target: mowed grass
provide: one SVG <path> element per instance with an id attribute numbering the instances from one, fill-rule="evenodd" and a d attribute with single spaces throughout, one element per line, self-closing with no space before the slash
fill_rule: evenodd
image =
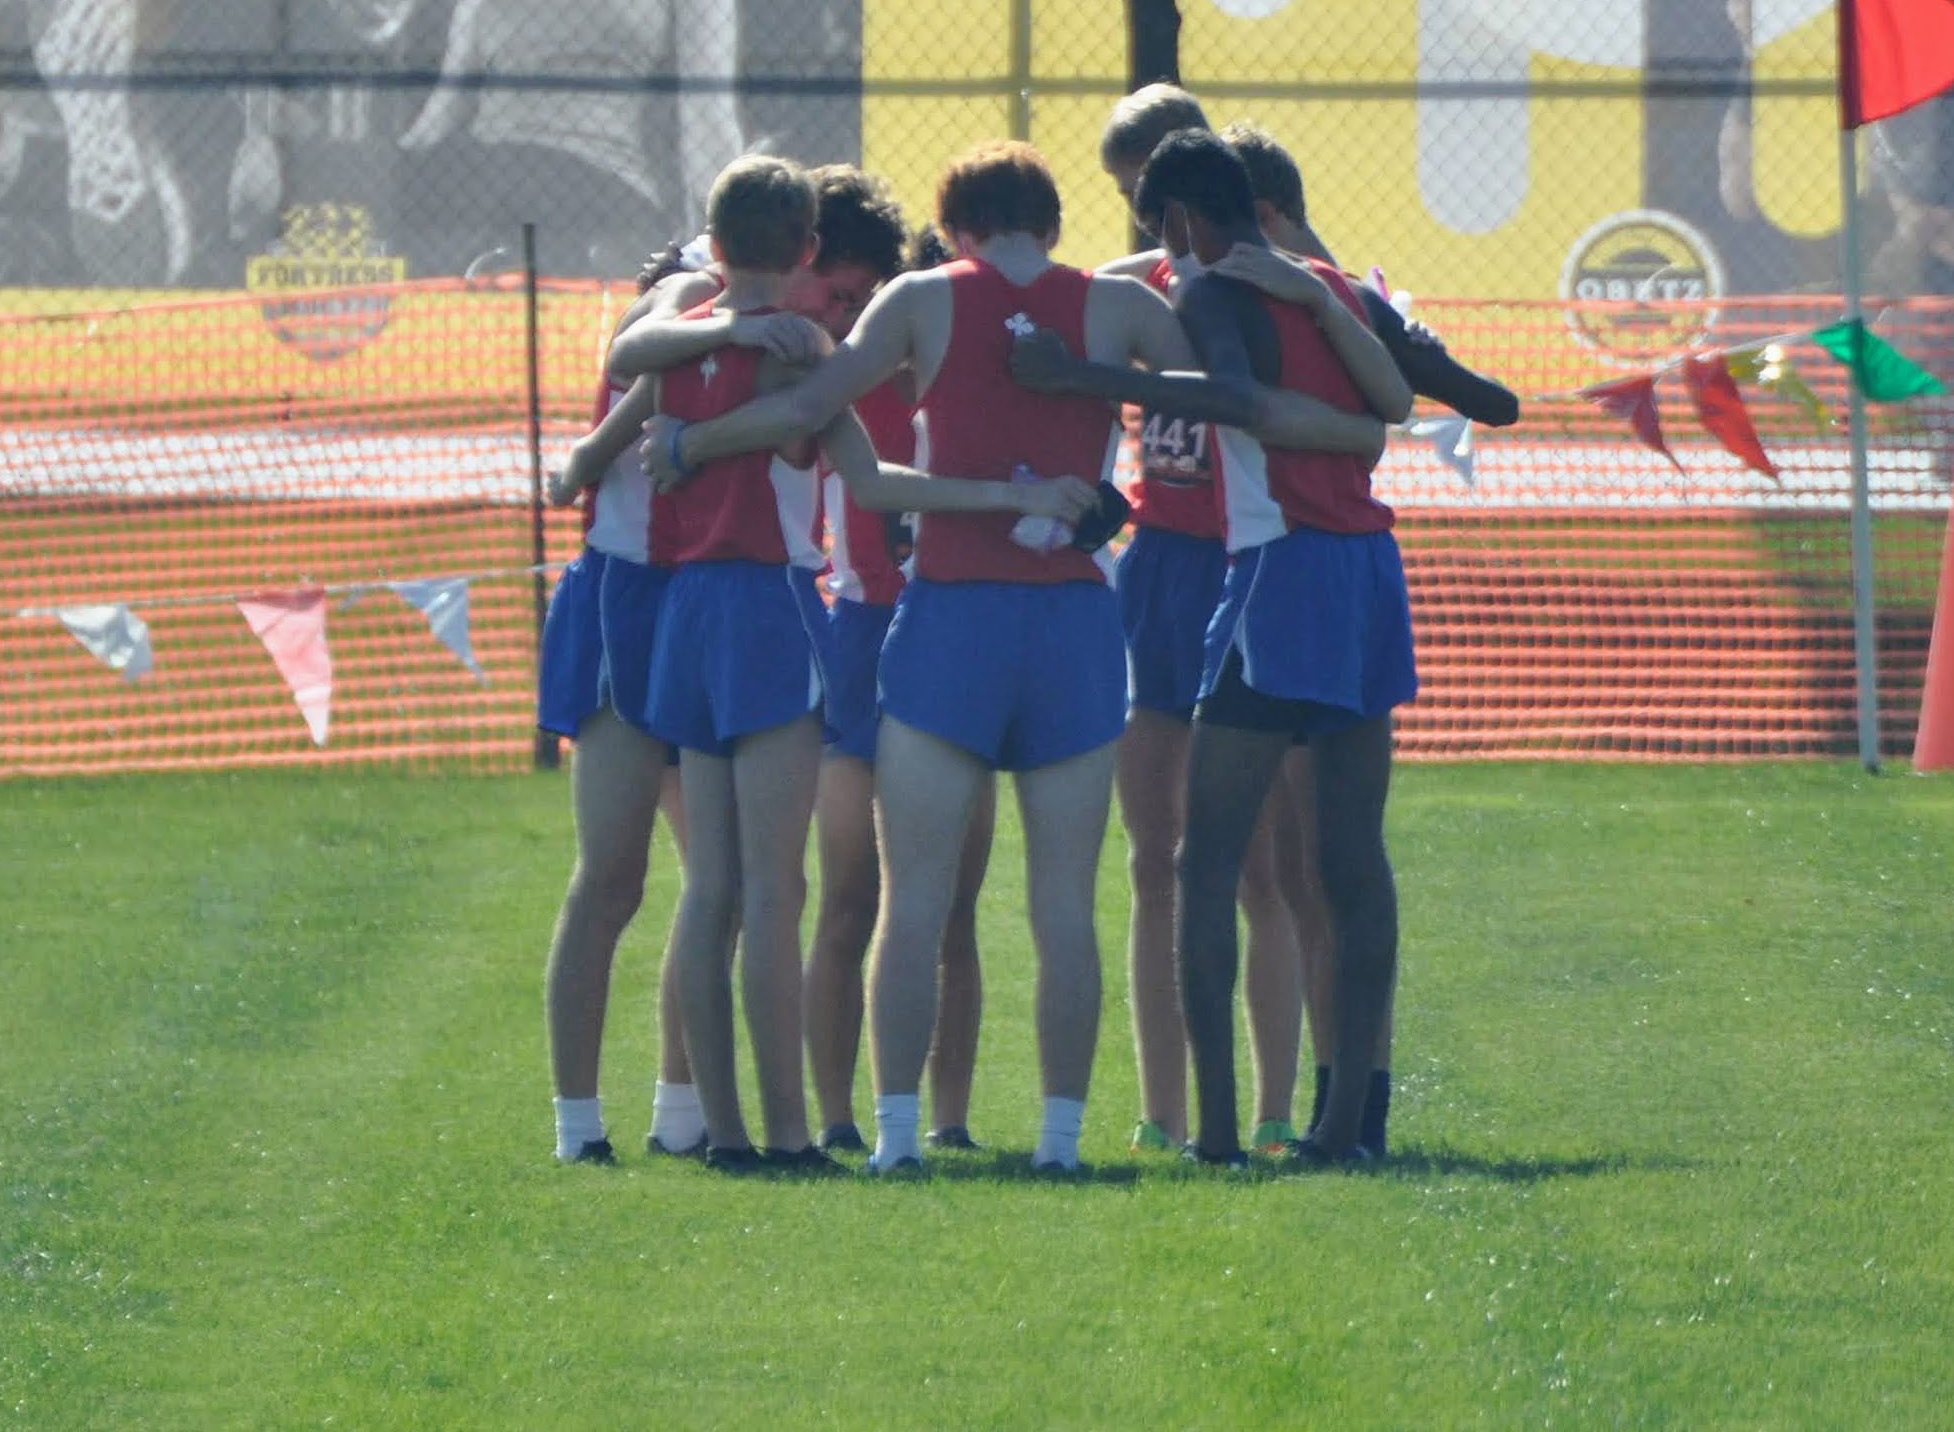
<path id="1" fill-rule="evenodd" d="M 1391 824 L 1405 911 L 1394 1164 L 1379 1174 L 1233 1180 L 1126 1152 L 1135 1099 L 1124 993 L 1121 844 L 1108 842 L 1102 905 L 1107 991 L 1087 1143 L 1097 1179 L 1054 1186 L 1024 1174 L 1037 1117 L 1020 840 L 1006 817 L 983 913 L 989 992 L 973 1124 L 997 1153 L 941 1161 L 927 1183 L 728 1181 L 638 1152 L 649 1112 L 654 975 L 675 885 L 663 838 L 645 914 L 620 955 L 605 1085 L 621 1169 L 554 1167 L 540 1003 L 541 960 L 571 853 L 565 780 L 318 773 L 1 784 L 0 1031 L 0 1422 L 32 1428 L 1569 1426 L 1947 1426 L 1954 1400 L 1954 1097 L 1954 781 L 1789 764 L 1764 768 L 1414 767 L 1400 773 Z"/>

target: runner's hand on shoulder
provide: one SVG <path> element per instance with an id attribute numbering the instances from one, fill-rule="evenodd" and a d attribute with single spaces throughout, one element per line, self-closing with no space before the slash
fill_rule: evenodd
<path id="1" fill-rule="evenodd" d="M 761 315 L 738 315 L 729 329 L 731 341 L 741 346 L 759 348 L 784 363 L 798 367 L 812 366 L 833 351 L 833 344 L 827 333 L 810 320 L 797 314 L 779 312 Z"/>
<path id="2" fill-rule="evenodd" d="M 1035 392 L 1054 394 L 1062 394 L 1068 391 L 1070 379 L 1077 362 L 1060 336 L 1051 329 L 1038 328 L 1019 334 L 1014 341 L 1010 359 L 1012 377 L 1021 386 Z"/>
<path id="3" fill-rule="evenodd" d="M 1306 263 L 1290 259 L 1267 247 L 1237 243 L 1210 271 L 1243 282 L 1280 301 L 1300 306 L 1315 314 L 1323 313 L 1326 305 L 1335 301 L 1327 285 Z"/>

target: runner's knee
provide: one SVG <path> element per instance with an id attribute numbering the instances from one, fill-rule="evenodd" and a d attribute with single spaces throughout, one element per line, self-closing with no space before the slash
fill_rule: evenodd
<path id="1" fill-rule="evenodd" d="M 642 903 L 647 864 L 641 853 L 636 859 L 618 853 L 607 858 L 581 860 L 572 878 L 570 899 L 581 904 L 587 913 L 602 923 L 620 929 L 634 917 Z"/>

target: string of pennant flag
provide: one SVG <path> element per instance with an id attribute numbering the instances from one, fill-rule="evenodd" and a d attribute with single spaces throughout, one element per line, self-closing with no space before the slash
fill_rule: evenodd
<path id="1" fill-rule="evenodd" d="M 267 652 L 299 708 L 315 745 L 327 744 L 334 676 L 326 629 L 329 600 L 390 591 L 424 617 L 432 634 L 485 686 L 489 678 L 472 648 L 468 592 L 474 582 L 555 572 L 560 562 L 402 581 L 304 585 L 293 589 L 133 600 L 115 603 L 24 608 L 5 614 L 24 619 L 57 619 L 89 653 L 127 681 L 141 681 L 157 662 L 144 609 L 232 605 Z M 1584 401 L 1624 422 L 1637 441 L 1684 471 L 1663 433 L 1656 392 L 1658 382 L 1678 373 L 1703 428 L 1746 467 L 1776 482 L 1780 475 L 1746 406 L 1742 384 L 1768 388 L 1824 432 L 1834 420 L 1788 356 L 1788 345 L 1805 339 L 1843 365 L 1868 401 L 1890 404 L 1949 391 L 1933 374 L 1852 319 L 1805 333 L 1789 333 L 1731 348 L 1692 352 L 1648 372 L 1532 401 Z M 1475 484 L 1475 437 L 1471 420 L 1450 413 L 1416 420 L 1404 431 L 1428 443 L 1438 459 L 1469 487 Z M 1375 270 L 1369 281 L 1406 312 L 1410 295 L 1389 292 Z"/>
<path id="2" fill-rule="evenodd" d="M 1678 370 L 1703 429 L 1748 468 L 1777 482 L 1781 472 L 1763 445 L 1739 384 L 1762 385 L 1799 410 L 1822 432 L 1833 424 L 1832 416 L 1795 367 L 1786 345 L 1804 338 L 1841 363 L 1868 401 L 1889 404 L 1950 392 L 1945 382 L 1870 331 L 1861 320 L 1851 319 L 1805 333 L 1790 333 L 1732 348 L 1693 352 L 1642 375 L 1605 382 L 1532 401 L 1580 399 L 1625 422 L 1639 443 L 1662 456 L 1680 472 L 1685 469 L 1664 438 L 1656 395 L 1657 382 Z M 1470 487 L 1475 483 L 1473 423 L 1460 415 L 1420 418 L 1404 430 L 1429 443 L 1436 457 Z"/>
<path id="3" fill-rule="evenodd" d="M 292 695 L 316 746 L 327 744 L 334 673 L 326 634 L 329 599 L 386 591 L 398 596 L 427 620 L 431 632 L 483 686 L 490 680 L 472 645 L 469 594 L 473 582 L 558 571 L 561 563 L 474 572 L 418 580 L 323 584 L 245 594 L 201 595 L 85 605 L 22 608 L 10 614 L 19 619 L 58 619 L 86 650 L 128 682 L 141 680 L 156 668 L 150 630 L 140 611 L 232 605 L 265 648 Z"/>
<path id="4" fill-rule="evenodd" d="M 1832 415 L 1795 368 L 1786 346 L 1803 338 L 1844 365 L 1868 401 L 1891 404 L 1950 391 L 1943 381 L 1870 331 L 1861 319 L 1851 318 L 1808 332 L 1790 332 L 1728 348 L 1692 351 L 1638 376 L 1594 384 L 1569 392 L 1534 396 L 1533 403 L 1581 399 L 1626 422 L 1639 442 L 1684 471 L 1663 437 L 1655 391 L 1658 380 L 1679 369 L 1700 422 L 1721 445 L 1747 467 L 1777 482 L 1781 472 L 1763 446 L 1738 384 L 1761 384 L 1804 413 L 1820 432 L 1832 426 Z M 1455 413 L 1418 419 L 1403 428 L 1411 436 L 1428 441 L 1436 457 L 1471 488 L 1476 478 L 1472 421 Z M 1373 267 L 1365 282 L 1409 320 L 1412 295 L 1390 288 L 1381 269 Z"/>

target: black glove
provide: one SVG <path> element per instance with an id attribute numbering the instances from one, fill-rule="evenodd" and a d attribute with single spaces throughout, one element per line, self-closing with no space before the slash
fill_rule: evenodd
<path id="1" fill-rule="evenodd" d="M 1099 501 L 1076 525 L 1072 546 L 1087 553 L 1096 552 L 1120 532 L 1131 516 L 1131 504 L 1113 482 L 1102 480 L 1099 486 Z"/>

